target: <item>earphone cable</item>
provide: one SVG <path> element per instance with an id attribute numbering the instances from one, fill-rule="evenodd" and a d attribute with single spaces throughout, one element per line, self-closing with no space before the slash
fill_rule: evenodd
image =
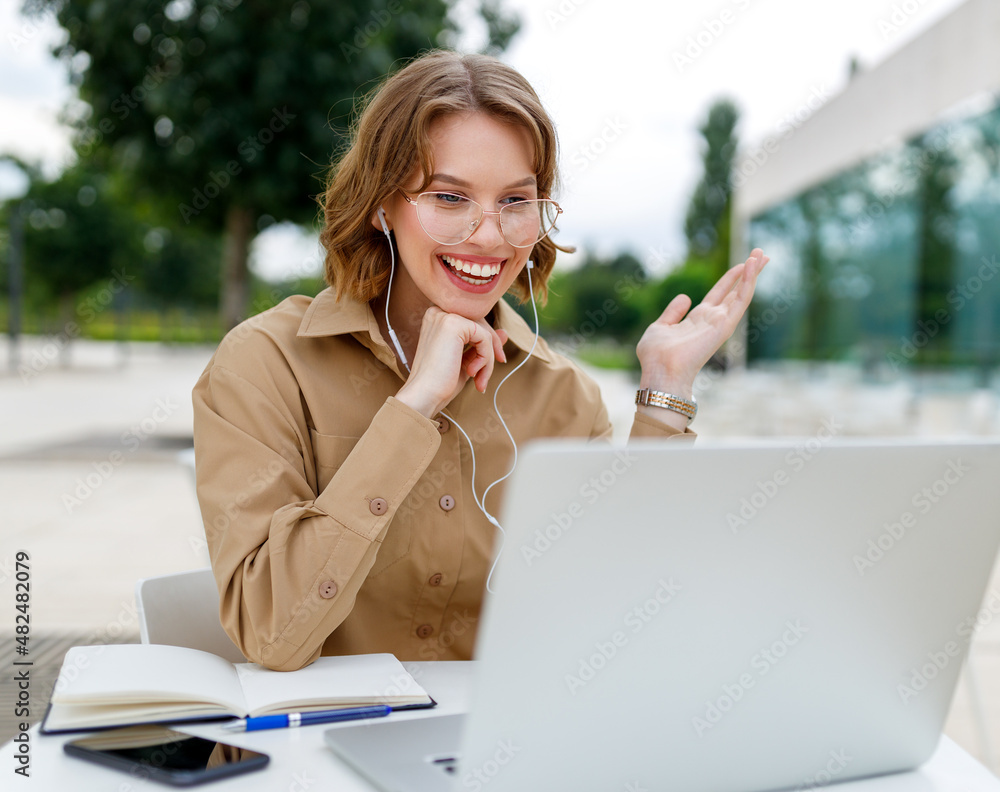
<path id="1" fill-rule="evenodd" d="M 501 477 L 492 482 L 484 491 L 481 498 L 477 495 L 475 479 L 476 467 L 476 458 L 474 446 L 471 439 L 462 426 L 445 410 L 441 411 L 458 429 L 469 445 L 472 463 L 471 478 L 471 486 L 474 502 L 490 523 L 500 531 L 501 541 L 486 581 L 487 592 L 495 593 L 491 587 L 491 580 L 505 544 L 506 535 L 501 523 L 485 508 L 485 499 L 492 488 L 510 476 L 516 466 L 518 453 L 516 443 L 499 409 L 497 402 L 498 393 L 507 380 L 529 360 L 537 345 L 539 334 L 539 321 L 537 307 L 534 296 L 531 274 L 533 263 L 529 258 L 527 263 L 528 281 L 535 323 L 535 331 L 533 343 L 524 359 L 507 374 L 494 391 L 493 404 L 494 410 L 513 448 L 514 456 L 509 470 Z M 390 279 L 386 294 L 385 317 L 389 336 L 405 368 L 409 373 L 410 367 L 389 319 L 389 305 L 395 266 L 395 248 L 383 215 L 380 209 L 379 219 L 390 247 Z"/>

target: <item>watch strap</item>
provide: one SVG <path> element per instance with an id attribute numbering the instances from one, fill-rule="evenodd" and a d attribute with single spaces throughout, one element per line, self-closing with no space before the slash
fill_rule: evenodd
<path id="1" fill-rule="evenodd" d="M 638 405 L 653 406 L 668 409 L 679 413 L 687 417 L 689 423 L 697 416 L 698 407 L 694 397 L 688 399 L 669 393 L 644 388 L 637 391 L 635 402 Z"/>

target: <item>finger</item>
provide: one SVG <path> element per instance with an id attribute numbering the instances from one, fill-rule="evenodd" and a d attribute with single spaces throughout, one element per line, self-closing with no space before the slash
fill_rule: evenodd
<path id="1" fill-rule="evenodd" d="M 720 303 L 726 295 L 730 293 L 737 282 L 742 275 L 746 264 L 740 263 L 727 270 L 706 295 L 701 304 L 710 305 L 716 305 Z"/>
<path id="2" fill-rule="evenodd" d="M 475 378 L 478 373 L 486 366 L 487 360 L 476 352 L 474 348 L 470 348 L 463 356 L 463 368 L 470 378 Z"/>
<path id="3" fill-rule="evenodd" d="M 492 374 L 495 362 L 494 349 L 494 340 L 495 332 L 477 323 L 473 327 L 473 336 L 467 340 L 473 346 L 465 353 L 470 356 L 467 368 L 470 377 L 474 377 L 477 389 L 481 392 L 485 392 L 489 379 Z"/>
<path id="4" fill-rule="evenodd" d="M 502 362 L 507 362 L 506 355 L 503 347 L 509 338 L 509 334 L 504 330 L 500 329 L 496 329 L 486 324 L 486 328 L 490 333 L 492 338 L 494 358 Z"/>
<path id="5" fill-rule="evenodd" d="M 679 323 L 690 309 L 692 302 L 691 298 L 685 294 L 679 294 L 670 301 L 660 316 L 657 321 L 663 323 L 671 325 Z"/>
<path id="6" fill-rule="evenodd" d="M 766 256 L 758 249 L 754 249 L 754 255 L 747 261 L 741 281 L 737 289 L 737 299 L 739 302 L 749 304 L 755 290 L 757 279 L 764 267 L 770 259 Z"/>

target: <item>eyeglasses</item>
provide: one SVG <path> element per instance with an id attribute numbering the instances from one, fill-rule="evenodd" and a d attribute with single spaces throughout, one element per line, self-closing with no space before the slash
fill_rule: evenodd
<path id="1" fill-rule="evenodd" d="M 457 194 L 446 192 L 422 192 L 412 199 L 400 190 L 406 200 L 415 206 L 419 223 L 430 238 L 439 244 L 448 245 L 461 244 L 473 235 L 486 214 L 497 215 L 501 232 L 506 241 L 514 247 L 522 248 L 531 247 L 552 232 L 559 214 L 563 211 L 556 202 L 548 199 L 519 200 L 503 205 L 499 211 L 488 211 L 475 201 Z"/>

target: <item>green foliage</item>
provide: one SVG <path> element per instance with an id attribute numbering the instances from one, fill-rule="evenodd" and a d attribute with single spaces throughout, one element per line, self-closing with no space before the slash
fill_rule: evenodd
<path id="1" fill-rule="evenodd" d="M 219 297 L 220 283 L 217 264 L 221 246 L 219 238 L 205 232 L 149 225 L 144 222 L 136 231 L 145 231 L 142 235 L 143 254 L 140 260 L 139 286 L 147 298 L 156 304 L 210 306 L 216 305 Z"/>
<path id="2" fill-rule="evenodd" d="M 916 190 L 919 209 L 918 231 L 917 286 L 917 302 L 913 326 L 916 331 L 932 322 L 941 329 L 928 342 L 917 350 L 917 362 L 932 364 L 941 358 L 949 347 L 954 326 L 951 322 L 940 323 L 940 318 L 949 314 L 948 293 L 954 283 L 956 271 L 956 244 L 957 216 L 950 197 L 957 176 L 956 157 L 947 149 L 935 151 L 931 134 L 924 134 L 911 143 L 914 161 L 926 163 L 918 172 Z"/>
<path id="3" fill-rule="evenodd" d="M 732 170 L 737 148 L 735 129 L 739 116 L 737 108 L 729 99 L 715 100 L 710 108 L 706 120 L 699 129 L 704 139 L 703 162 L 703 175 L 694 192 L 685 220 L 685 230 L 691 258 L 702 260 L 709 267 L 714 281 L 723 274 L 729 265 L 730 229 L 730 213 L 732 189 Z"/>
<path id="4" fill-rule="evenodd" d="M 29 168 L 30 190 L 19 204 L 11 203 L 8 211 L 21 211 L 24 216 L 25 289 L 30 303 L 37 308 L 56 299 L 69 300 L 75 296 L 77 305 L 96 305 L 87 290 L 105 289 L 118 296 L 115 301 L 138 295 L 140 300 L 153 305 L 184 304 L 212 305 L 217 301 L 219 289 L 217 271 L 218 239 L 196 230 L 179 233 L 176 228 L 155 225 L 156 210 L 135 194 L 140 193 L 123 172 L 103 172 L 93 157 L 82 161 L 50 182 Z M 101 311 L 110 305 L 110 297 L 100 304 Z M 94 311 L 86 310 L 89 319 Z"/>
<path id="5" fill-rule="evenodd" d="M 641 264 L 631 253 L 624 252 L 607 261 L 588 254 L 581 266 L 571 271 L 555 273 L 550 281 L 550 301 L 541 313 L 541 322 L 546 332 L 569 339 L 575 349 L 590 340 L 599 337 L 634 343 L 642 332 L 642 310 L 639 295 L 647 279 Z"/>
<path id="6" fill-rule="evenodd" d="M 663 310 L 676 296 L 684 294 L 691 298 L 693 306 L 699 304 L 714 284 L 716 280 L 709 262 L 703 259 L 690 258 L 685 264 L 669 273 L 650 290 L 655 298 L 650 307 L 655 312 L 649 318 L 652 322 Z"/>
<path id="7" fill-rule="evenodd" d="M 481 0 L 479 11 L 480 15 L 486 23 L 488 40 L 482 51 L 486 54 L 497 56 L 507 48 L 510 42 L 520 29 L 520 18 L 515 14 L 508 14 L 503 10 L 500 0 Z"/>
<path id="8" fill-rule="evenodd" d="M 78 125 L 78 145 L 84 154 L 109 145 L 117 161 L 169 201 L 184 223 L 203 221 L 218 230 L 229 204 L 250 208 L 255 219 L 266 213 L 279 220 L 310 221 L 315 215 L 313 196 L 319 192 L 324 168 L 334 150 L 344 141 L 355 91 L 391 69 L 395 62 L 434 45 L 447 24 L 445 0 L 388 1 L 348 0 L 254 4 L 231 0 L 120 0 L 110 3 L 82 0 L 52 0 L 58 22 L 68 32 L 68 40 L 56 52 L 66 60 L 86 52 L 90 62 L 79 76 L 81 98 L 93 108 L 90 117 Z"/>
<path id="9" fill-rule="evenodd" d="M 312 222 L 318 213 L 315 198 L 321 192 L 328 163 L 346 141 L 356 98 L 406 59 L 447 42 L 453 28 L 448 18 L 449 0 L 281 0 L 268 4 L 223 0 L 25 0 L 26 13 L 52 12 L 67 36 L 55 52 L 69 63 L 87 111 L 73 110 L 77 150 L 82 162 L 96 157 L 105 173 L 124 173 L 135 190 L 133 200 L 145 202 L 154 214 L 149 227 L 170 230 L 148 275 L 159 293 L 174 299 L 183 295 L 200 303 L 206 296 L 204 270 L 185 271 L 184 264 L 193 262 L 186 229 L 198 227 L 215 236 L 228 235 L 223 292 L 227 324 L 245 315 L 247 297 L 246 252 L 253 236 L 262 226 L 274 221 Z M 507 45 L 519 26 L 518 17 L 504 14 L 497 0 L 485 0 L 480 11 L 488 26 L 488 48 L 495 52 Z"/>

